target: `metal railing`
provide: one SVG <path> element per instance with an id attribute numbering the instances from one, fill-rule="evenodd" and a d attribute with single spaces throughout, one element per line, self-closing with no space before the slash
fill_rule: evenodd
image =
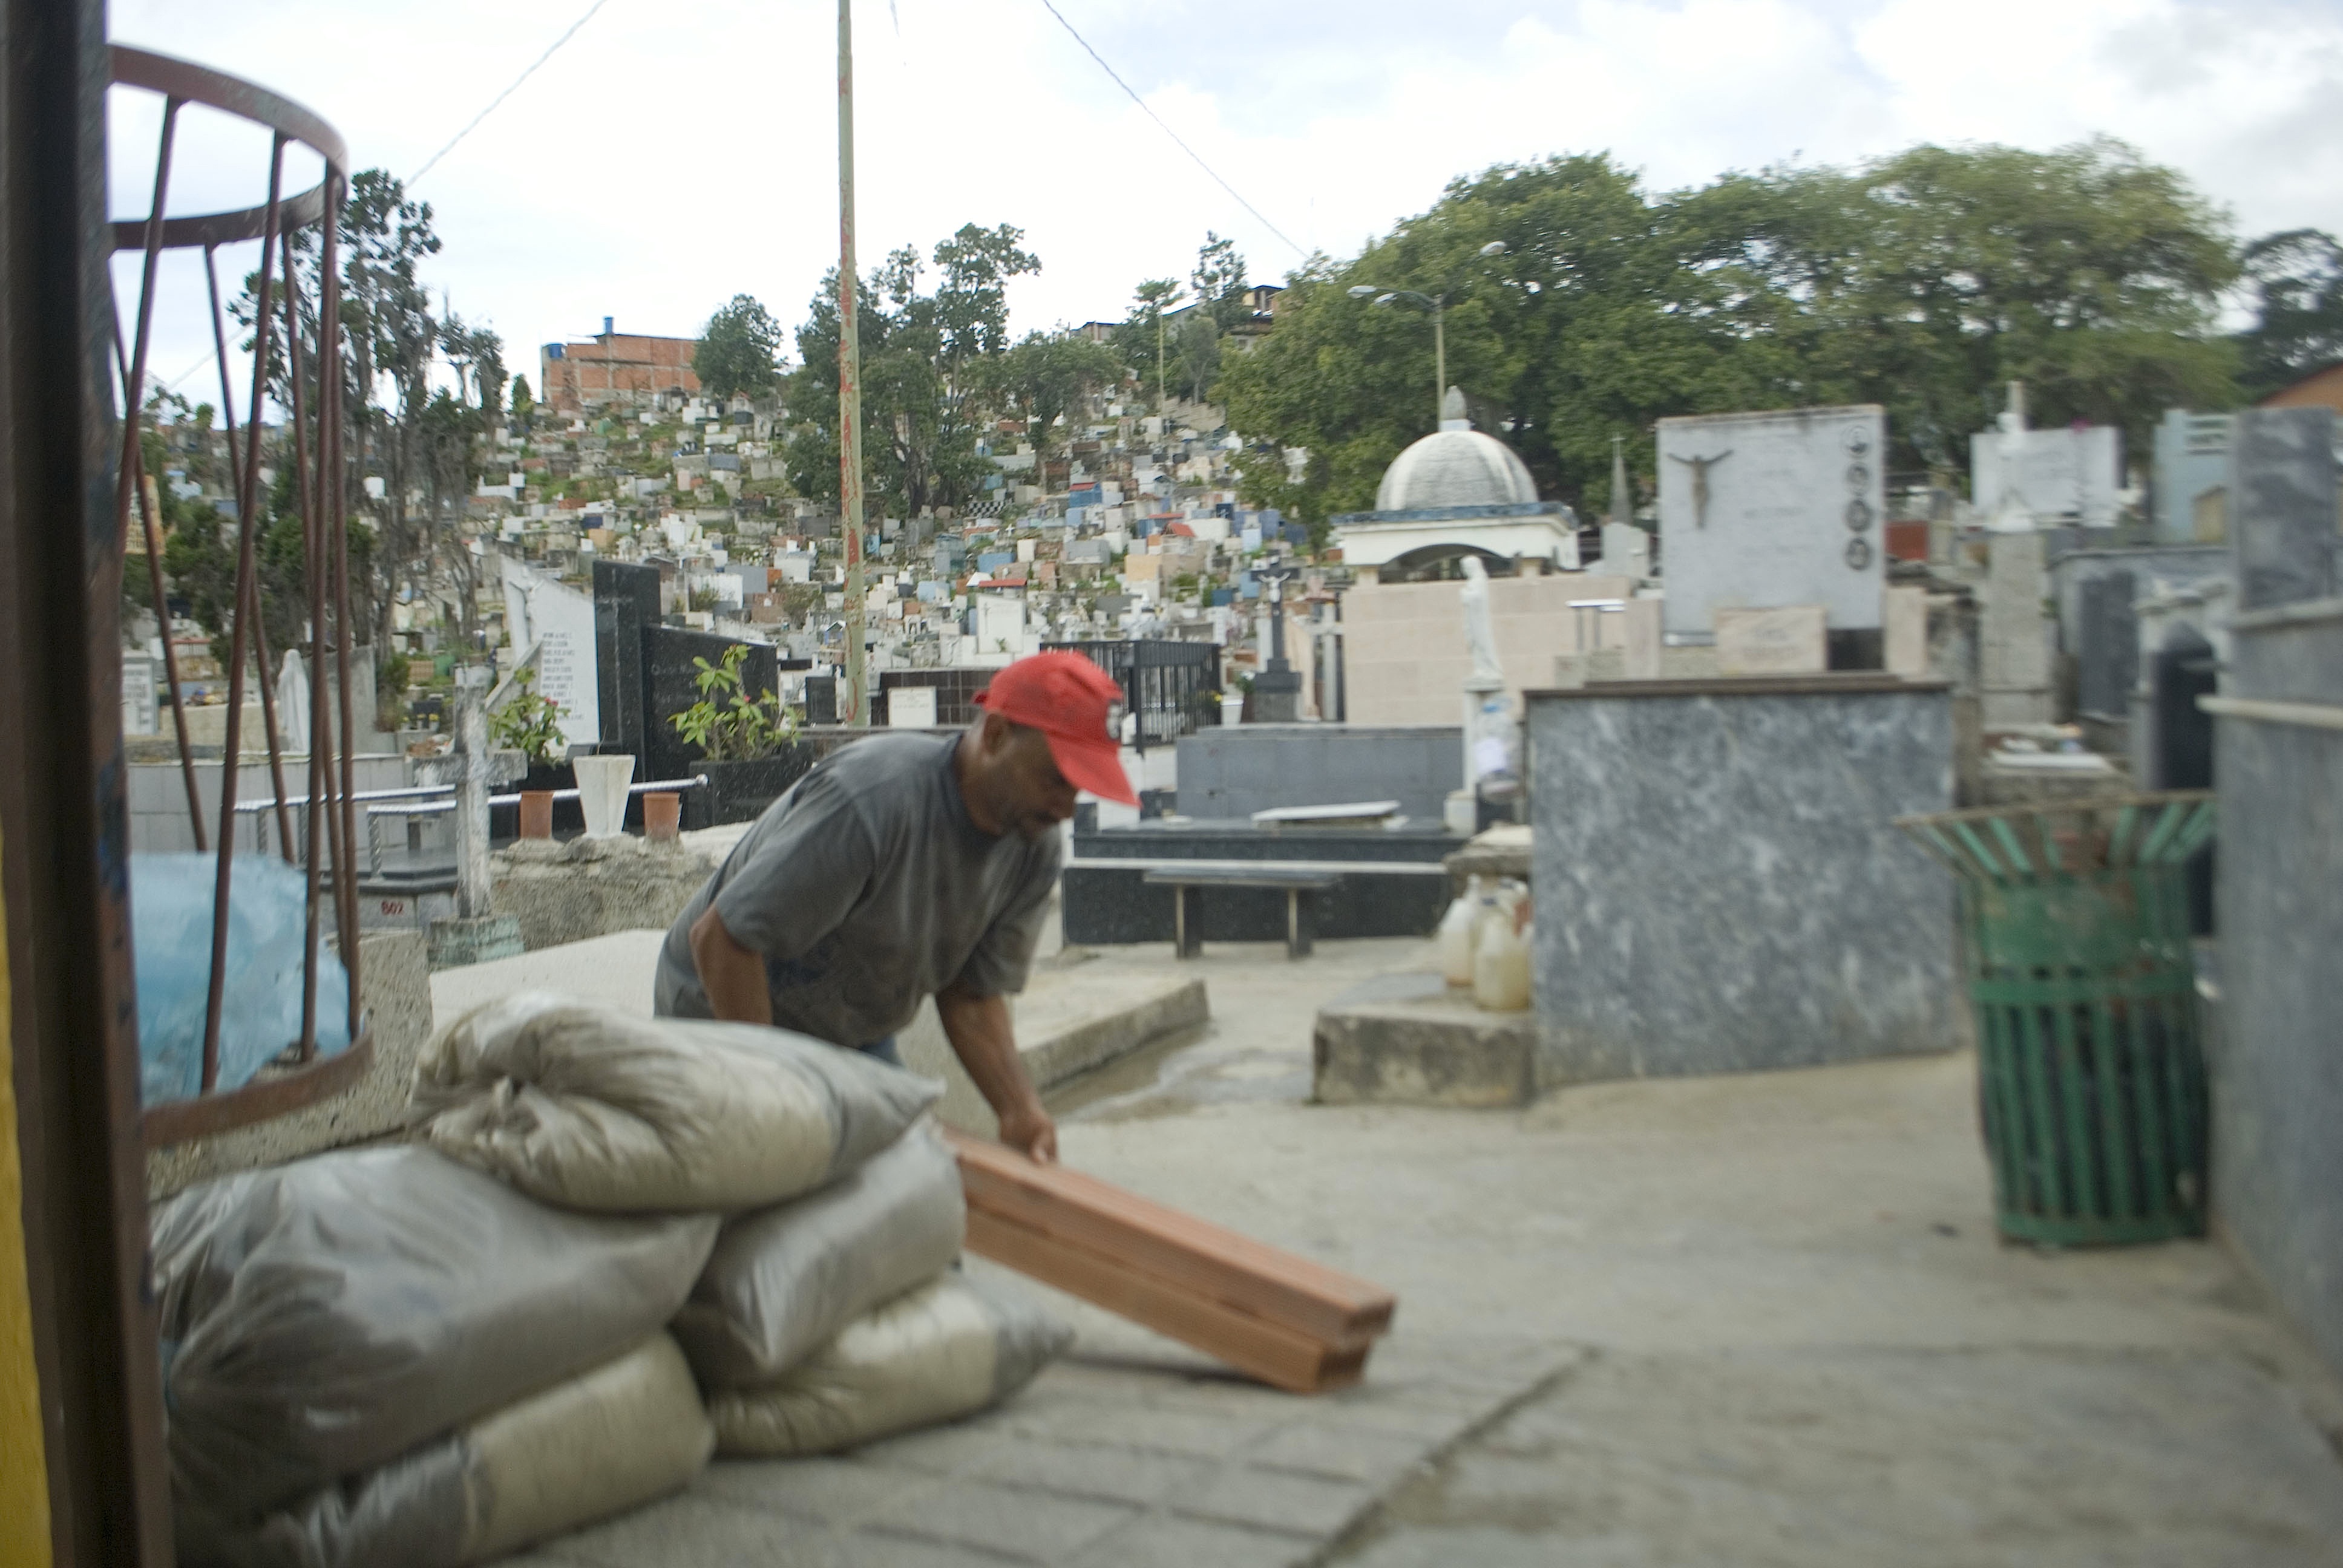
<path id="1" fill-rule="evenodd" d="M 1216 695 L 1220 683 L 1220 648 L 1216 644 L 1162 639 L 1044 642 L 1043 649 L 1078 652 L 1100 666 L 1123 688 L 1126 712 L 1136 717 L 1133 744 L 1138 750 L 1168 744 L 1221 721 Z"/>

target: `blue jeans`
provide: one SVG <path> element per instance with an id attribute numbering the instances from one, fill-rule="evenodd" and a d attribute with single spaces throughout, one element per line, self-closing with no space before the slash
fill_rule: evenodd
<path id="1" fill-rule="evenodd" d="M 860 1052 L 900 1068 L 903 1065 L 897 1046 L 895 1037 L 890 1035 L 856 1048 Z"/>

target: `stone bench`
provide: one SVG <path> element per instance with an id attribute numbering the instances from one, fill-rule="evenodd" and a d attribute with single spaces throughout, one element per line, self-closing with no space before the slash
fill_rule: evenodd
<path id="1" fill-rule="evenodd" d="M 1174 938 L 1177 955 L 1183 959 L 1197 956 L 1202 952 L 1201 922 L 1192 905 L 1203 888 L 1275 888 L 1286 893 L 1286 943 L 1289 959 L 1306 957 L 1312 950 L 1315 924 L 1315 895 L 1340 881 L 1342 871 L 1331 866 L 1283 866 L 1256 862 L 1161 861 L 1149 864 L 1141 876 L 1146 883 L 1172 887 L 1175 894 Z"/>

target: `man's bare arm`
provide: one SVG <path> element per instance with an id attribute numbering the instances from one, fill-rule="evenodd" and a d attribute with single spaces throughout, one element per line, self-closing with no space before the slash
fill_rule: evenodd
<path id="1" fill-rule="evenodd" d="M 763 956 L 734 940 L 712 904 L 690 927 L 689 940 L 697 970 L 715 1019 L 770 1026 L 773 1019 Z"/>
<path id="2" fill-rule="evenodd" d="M 946 1036 L 976 1086 L 998 1116 L 1001 1141 L 1043 1162 L 1054 1162 L 1058 1155 L 1054 1122 L 1044 1109 L 1016 1048 L 1007 1004 L 1001 996 L 976 996 L 955 983 L 938 994 L 935 1000 Z"/>

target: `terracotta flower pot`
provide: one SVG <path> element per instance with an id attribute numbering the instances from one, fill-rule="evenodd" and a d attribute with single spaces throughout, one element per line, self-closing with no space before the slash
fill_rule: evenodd
<path id="1" fill-rule="evenodd" d="M 551 839 L 554 792 L 550 790 L 523 790 L 520 796 L 518 817 L 519 834 L 522 839 Z"/>
<path id="2" fill-rule="evenodd" d="M 672 792 L 650 792 L 642 797 L 645 838 L 654 840 L 674 840 L 679 837 L 681 803 L 681 795 Z"/>

